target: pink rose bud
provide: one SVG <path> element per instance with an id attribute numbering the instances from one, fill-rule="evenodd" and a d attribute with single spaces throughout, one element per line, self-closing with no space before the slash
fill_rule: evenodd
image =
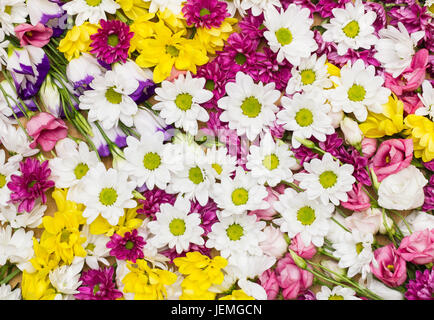
<path id="1" fill-rule="evenodd" d="M 362 152 L 365 157 L 370 158 L 375 152 L 377 148 L 377 140 L 372 138 L 363 138 L 361 142 Z"/>
<path id="2" fill-rule="evenodd" d="M 371 270 L 374 275 L 385 284 L 391 287 L 395 287 L 399 286 L 404 283 L 407 277 L 406 268 L 406 262 L 398 253 L 393 243 L 387 245 L 379 248 L 374 251 L 374 256 L 377 263 L 374 267 L 374 263 L 371 263 Z"/>
<path id="3" fill-rule="evenodd" d="M 259 244 L 259 245 L 264 252 L 269 255 L 277 258 L 281 258 L 287 251 L 288 245 L 284 237 L 284 234 L 278 229 L 270 225 L 264 228 L 264 232 L 267 239 Z"/>
<path id="4" fill-rule="evenodd" d="M 423 264 L 434 263 L 434 229 L 427 229 L 412 233 L 412 234 L 403 238 L 398 249 L 398 252 L 401 257 L 407 261 L 416 264 Z"/>
<path id="5" fill-rule="evenodd" d="M 41 23 L 39 23 L 34 26 L 30 24 L 24 23 L 15 27 L 14 31 L 17 37 L 20 41 L 20 46 L 32 45 L 36 47 L 42 48 L 44 46 L 49 42 L 54 30 L 50 28 L 45 26 Z"/>
<path id="6" fill-rule="evenodd" d="M 289 247 L 292 250 L 299 256 L 305 259 L 311 259 L 317 252 L 316 248 L 311 242 L 309 246 L 305 246 L 302 240 L 300 233 L 298 233 L 292 240 L 291 238 L 291 243 Z"/>
<path id="7" fill-rule="evenodd" d="M 273 206 L 273 203 L 279 200 L 279 193 L 274 190 L 270 187 L 267 187 L 268 196 L 264 199 L 266 202 L 270 204 L 269 208 L 267 209 L 263 209 L 253 210 L 248 213 L 251 214 L 249 215 L 254 214 L 257 216 L 257 220 L 272 220 L 274 215 L 276 214 L 276 211 Z"/>
<path id="8" fill-rule="evenodd" d="M 63 120 L 57 118 L 50 114 L 51 113 L 41 112 L 32 117 L 26 124 L 26 128 L 29 135 L 34 139 L 30 146 L 32 148 L 36 148 L 37 144 L 41 146 L 43 151 L 51 151 L 54 147 L 58 140 L 64 139 L 67 135 L 68 129 Z"/>
<path id="9" fill-rule="evenodd" d="M 362 211 L 367 209 L 371 206 L 369 197 L 363 189 L 363 185 L 360 183 L 356 183 L 358 184 L 353 184 L 352 190 L 348 192 L 347 191 L 348 199 L 345 203 L 341 201 L 341 204 L 343 207 L 353 211 Z"/>
<path id="10" fill-rule="evenodd" d="M 272 270 L 268 269 L 259 276 L 259 280 L 260 284 L 264 289 L 266 291 L 268 300 L 274 300 L 277 296 L 279 292 L 280 288 L 277 280 L 276 273 Z"/>

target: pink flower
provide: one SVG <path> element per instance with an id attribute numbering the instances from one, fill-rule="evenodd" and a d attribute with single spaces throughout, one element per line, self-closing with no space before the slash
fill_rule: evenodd
<path id="1" fill-rule="evenodd" d="M 401 96 L 400 99 L 403 103 L 404 105 L 404 109 L 405 113 L 410 114 L 414 114 L 416 110 L 423 106 L 423 103 L 415 92 L 410 92 Z"/>
<path id="2" fill-rule="evenodd" d="M 277 258 L 281 258 L 285 252 L 287 252 L 288 245 L 284 237 L 284 235 L 279 229 L 269 225 L 263 229 L 266 236 L 266 240 L 261 242 L 259 245 L 263 251 L 269 255 L 273 256 Z"/>
<path id="3" fill-rule="evenodd" d="M 363 156 L 369 158 L 374 155 L 377 148 L 377 140 L 372 138 L 363 138 L 361 142 L 361 145 Z"/>
<path id="4" fill-rule="evenodd" d="M 404 283 L 407 277 L 406 268 L 406 262 L 398 253 L 393 243 L 387 245 L 379 248 L 374 251 L 374 256 L 378 265 L 376 268 L 372 262 L 371 265 L 371 270 L 374 275 L 380 280 L 387 285 L 393 287 L 399 286 Z"/>
<path id="5" fill-rule="evenodd" d="M 171 72 L 169 76 L 166 80 L 169 81 L 174 82 L 174 80 L 178 78 L 178 76 L 182 74 L 182 75 L 186 75 L 187 73 L 187 71 L 183 70 L 179 70 L 177 69 L 173 66 L 171 70 Z"/>
<path id="6" fill-rule="evenodd" d="M 44 46 L 49 42 L 51 37 L 54 31 L 49 27 L 44 26 L 42 23 L 39 23 L 34 26 L 30 24 L 24 23 L 15 27 L 14 31 L 17 37 L 20 41 L 20 46 L 32 45 L 36 47 L 42 48 Z"/>
<path id="7" fill-rule="evenodd" d="M 298 233 L 292 240 L 291 238 L 291 243 L 289 247 L 292 250 L 299 256 L 305 259 L 310 259 L 317 253 L 316 248 L 311 242 L 309 246 L 305 246 L 302 240 L 300 233 Z"/>
<path id="8" fill-rule="evenodd" d="M 274 300 L 277 296 L 279 292 L 280 288 L 277 280 L 276 273 L 272 270 L 268 269 L 259 276 L 259 280 L 260 284 L 264 289 L 266 291 L 268 300 Z"/>
<path id="9" fill-rule="evenodd" d="M 275 191 L 272 187 L 267 187 L 268 196 L 264 199 L 267 203 L 271 204 L 270 205 L 268 209 L 263 209 L 253 210 L 248 213 L 251 214 L 249 215 L 254 214 L 257 216 L 257 220 L 272 220 L 274 215 L 276 214 L 276 211 L 273 206 L 273 203 L 279 200 L 279 192 Z"/>
<path id="10" fill-rule="evenodd" d="M 367 233 L 376 234 L 380 229 L 382 221 L 382 215 L 381 211 L 376 208 L 371 208 L 365 211 L 355 212 L 349 216 L 345 218 L 345 226 L 351 230 L 358 230 L 363 233 Z"/>
<path id="11" fill-rule="evenodd" d="M 403 169 L 407 168 L 410 164 L 413 157 L 413 143 L 412 139 L 391 139 L 383 142 L 379 147 L 376 154 L 372 159 L 372 163 L 371 164 L 377 177 L 379 182 L 385 179 L 389 175 L 397 173 Z"/>
<path id="12" fill-rule="evenodd" d="M 403 238 L 398 249 L 398 253 L 400 254 L 402 258 L 409 262 L 416 264 L 426 264 L 434 262 L 434 229 L 430 229 L 426 228 L 428 229 L 421 230 Z"/>
<path id="13" fill-rule="evenodd" d="M 347 192 L 348 198 L 349 199 L 345 202 L 340 201 L 343 207 L 353 211 L 362 211 L 367 209 L 371 206 L 369 197 L 363 189 L 363 185 L 360 183 L 354 183 L 351 191 Z"/>
<path id="14" fill-rule="evenodd" d="M 68 129 L 63 120 L 56 118 L 51 113 L 42 112 L 32 117 L 27 123 L 26 128 L 28 133 L 34 140 L 30 145 L 31 148 L 36 148 L 37 144 L 38 144 L 42 147 L 43 151 L 51 151 L 54 147 L 57 141 L 62 139 L 67 136 Z"/>

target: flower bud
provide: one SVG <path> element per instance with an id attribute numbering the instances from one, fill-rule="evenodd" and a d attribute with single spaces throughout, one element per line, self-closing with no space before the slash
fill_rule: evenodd
<path id="1" fill-rule="evenodd" d="M 327 115 L 332 120 L 331 124 L 335 129 L 339 127 L 342 120 L 344 116 L 344 112 L 341 110 L 337 112 L 330 111 Z"/>
<path id="2" fill-rule="evenodd" d="M 307 264 L 305 260 L 296 254 L 293 250 L 289 249 L 289 252 L 295 264 L 300 268 L 304 270 L 307 269 Z"/>
<path id="3" fill-rule="evenodd" d="M 363 135 L 359 127 L 357 122 L 351 119 L 352 118 L 345 117 L 340 123 L 340 127 L 343 133 L 344 133 L 345 139 L 346 142 L 353 146 L 359 145 L 362 141 Z"/>
<path id="4" fill-rule="evenodd" d="M 346 276 L 346 270 L 339 267 L 337 262 L 330 260 L 322 260 L 320 264 L 324 267 L 338 274 L 339 275 L 334 274 L 330 272 L 327 272 L 334 280 L 339 281 L 343 278 L 342 277 Z"/>
<path id="5" fill-rule="evenodd" d="M 60 118 L 62 109 L 60 95 L 58 88 L 53 81 L 50 75 L 47 76 L 41 87 L 39 94 L 40 98 L 46 109 L 46 110 L 57 118 Z"/>
<path id="6" fill-rule="evenodd" d="M 379 231 L 382 234 L 387 234 L 389 229 L 389 233 L 394 234 L 395 232 L 395 231 L 393 227 L 393 220 L 386 215 L 385 214 L 381 216 L 381 221 Z"/>
<path id="7" fill-rule="evenodd" d="M 296 140 L 303 145 L 308 148 L 313 149 L 315 147 L 315 143 L 309 140 L 297 137 L 295 137 Z"/>

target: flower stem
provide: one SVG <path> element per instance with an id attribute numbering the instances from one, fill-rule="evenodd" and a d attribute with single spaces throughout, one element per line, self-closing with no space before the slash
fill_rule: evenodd
<path id="1" fill-rule="evenodd" d="M 7 277 L 0 281 L 0 285 L 7 283 L 11 280 L 22 271 L 18 268 L 17 268 L 12 272 L 7 276 Z"/>

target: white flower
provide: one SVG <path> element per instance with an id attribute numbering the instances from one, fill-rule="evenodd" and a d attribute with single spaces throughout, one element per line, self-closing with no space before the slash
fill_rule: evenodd
<path id="1" fill-rule="evenodd" d="M 373 57 L 378 60 L 382 65 L 386 72 L 391 74 L 396 79 L 406 68 L 410 66 L 415 51 L 414 49 L 421 38 L 422 39 L 425 35 L 425 31 L 421 31 L 415 32 L 410 35 L 404 25 L 400 22 L 398 22 L 398 29 L 392 25 L 388 25 L 387 28 L 380 29 L 379 34 L 380 38 L 375 46 L 376 52 Z"/>
<path id="2" fill-rule="evenodd" d="M 323 24 L 323 27 L 327 30 L 322 34 L 324 41 L 337 43 L 337 49 L 338 55 L 342 56 L 346 54 L 349 48 L 355 50 L 360 48 L 369 49 L 371 45 L 375 45 L 378 39 L 374 33 L 375 29 L 372 25 L 377 17 L 376 12 L 369 10 L 365 12 L 365 6 L 361 0 L 357 0 L 354 4 L 351 2 L 346 3 L 345 8 L 335 8 L 332 10 L 333 16 L 330 20 L 330 23 Z"/>
<path id="3" fill-rule="evenodd" d="M 12 233 L 12 228 L 9 224 L 4 228 L 0 228 L 0 265 L 4 265 L 8 261 L 14 264 L 17 264 L 17 267 L 22 270 L 26 263 L 32 258 L 34 253 L 33 248 L 33 243 L 32 239 L 33 235 L 33 231 L 26 232 L 24 228 L 20 228 L 16 230 Z"/>
<path id="4" fill-rule="evenodd" d="M 5 40 L 5 35 L 3 29 L 0 29 L 0 69 L 3 67 L 1 67 L 2 65 L 6 66 L 7 65 L 7 61 L 8 55 L 5 49 L 7 49 L 9 44 L 9 40 Z"/>
<path id="5" fill-rule="evenodd" d="M 298 193 L 291 188 L 287 188 L 284 193 L 279 196 L 279 200 L 273 204 L 275 209 L 280 213 L 281 217 L 274 220 L 275 224 L 280 225 L 281 232 L 287 232 L 289 237 L 293 238 L 299 233 L 305 246 L 309 246 L 312 242 L 316 247 L 321 247 L 329 230 L 330 222 L 330 217 L 334 210 L 334 206 L 330 203 L 324 204 L 317 200 L 310 200 L 305 192 Z"/>
<path id="6" fill-rule="evenodd" d="M 18 24 L 25 23 L 28 15 L 28 11 L 26 7 L 26 3 L 25 0 L 0 0 L 0 25 L 2 29 L 6 35 L 15 35 L 14 28 L 14 24 Z"/>
<path id="7" fill-rule="evenodd" d="M 2 90 L 1 92 L 0 90 L 0 114 L 2 114 L 5 116 L 9 117 L 13 116 L 14 112 L 17 113 L 18 109 L 19 108 L 23 108 L 17 104 L 18 98 L 16 91 L 16 89 L 6 80 L 4 80 L 0 82 L 1 86 L 5 93 L 11 97 L 9 97 L 5 96 Z M 1 60 L 1 56 L 0 54 L 0 58 Z"/>
<path id="8" fill-rule="evenodd" d="M 106 258 L 110 256 L 110 249 L 105 246 L 111 240 L 107 235 L 101 234 L 96 235 L 91 233 L 89 225 L 85 224 L 81 232 L 82 236 L 86 238 L 86 241 L 82 245 L 85 250 L 87 254 L 85 258 L 86 265 L 93 269 L 99 269 L 99 262 L 103 263 L 104 265 L 109 266 L 109 262 Z"/>
<path id="9" fill-rule="evenodd" d="M 81 285 L 82 281 L 79 281 L 83 267 L 84 263 L 84 259 L 80 257 L 75 257 L 71 265 L 63 265 L 49 272 L 48 276 L 52 285 L 59 292 L 63 294 L 71 295 L 79 293 L 78 288 Z"/>
<path id="10" fill-rule="evenodd" d="M 361 300 L 360 298 L 356 297 L 356 292 L 352 289 L 340 286 L 336 286 L 331 289 L 325 286 L 322 286 L 320 291 L 316 294 L 316 299 L 319 300 Z"/>
<path id="11" fill-rule="evenodd" d="M 350 60 L 346 65 L 341 68 L 341 77 L 332 77 L 332 79 L 339 87 L 328 91 L 328 96 L 334 112 L 342 110 L 346 113 L 353 113 L 357 120 L 361 122 L 366 120 L 367 116 L 367 109 L 372 112 L 377 113 L 381 113 L 383 109 L 381 106 L 387 102 L 391 92 L 390 89 L 383 87 L 384 79 L 383 77 L 375 75 L 375 67 L 371 65 L 366 68 L 363 60 L 358 59 L 352 66 Z"/>
<path id="12" fill-rule="evenodd" d="M 206 150 L 206 158 L 207 163 L 211 165 L 208 174 L 216 179 L 220 179 L 223 177 L 230 176 L 235 171 L 236 167 L 236 157 L 228 154 L 228 149 L 225 147 L 218 147 L 214 145 Z"/>
<path id="13" fill-rule="evenodd" d="M 300 64 L 302 58 L 308 58 L 313 51 L 317 50 L 318 46 L 314 38 L 314 33 L 310 28 L 313 23 L 313 19 L 309 18 L 310 13 L 309 9 L 300 7 L 294 4 L 290 4 L 286 10 L 281 9 L 279 13 L 275 7 L 272 7 L 264 13 L 264 25 L 268 30 L 264 32 L 264 36 L 273 52 L 277 52 L 277 62 L 282 62 L 284 58 L 289 61 L 292 65 L 297 66 Z"/>
<path id="14" fill-rule="evenodd" d="M 250 9 L 253 16 L 259 16 L 260 14 L 269 10 L 276 7 L 281 8 L 282 6 L 279 0 L 244 0 L 239 2 L 241 2 L 241 8 L 244 12 Z"/>
<path id="15" fill-rule="evenodd" d="M 307 139 L 313 136 L 320 141 L 325 141 L 326 135 L 334 133 L 334 129 L 331 122 L 331 118 L 327 114 L 330 109 L 330 105 L 326 103 L 326 99 L 322 92 L 316 90 L 309 93 L 295 93 L 291 99 L 285 96 L 281 97 L 281 102 L 283 109 L 277 113 L 277 123 L 282 124 L 284 129 L 293 132 L 291 142 L 293 147 L 298 148 L 301 144 L 296 138 Z"/>
<path id="16" fill-rule="evenodd" d="M 385 178 L 381 183 L 378 190 L 378 204 L 385 209 L 406 210 L 414 209 L 423 205 L 425 198 L 423 188 L 429 181 L 424 176 L 419 169 L 412 165 L 411 165 L 395 174 L 392 174 Z"/>
<path id="17" fill-rule="evenodd" d="M 106 13 L 115 14 L 116 10 L 120 8 L 119 4 L 112 0 L 73 0 L 68 2 L 63 5 L 63 9 L 67 11 L 68 15 L 72 16 L 77 15 L 75 19 L 75 24 L 80 25 L 87 21 L 93 24 L 99 24 L 100 19 L 107 20 L 107 16 Z"/>
<path id="18" fill-rule="evenodd" d="M 7 186 L 11 179 L 11 175 L 21 175 L 19 168 L 19 163 L 22 159 L 22 156 L 18 154 L 8 158 L 7 162 L 5 152 L 3 149 L 0 149 L 0 206 L 6 206 L 10 200 L 11 190 Z"/>
<path id="19" fill-rule="evenodd" d="M 350 118 L 349 117 L 345 117 L 342 119 L 340 123 L 340 127 L 344 135 L 345 139 L 345 141 L 349 144 L 353 146 L 355 146 L 361 143 L 363 136 L 363 134 L 359 127 L 358 123 Z"/>
<path id="20" fill-rule="evenodd" d="M 85 110 L 89 110 L 88 115 L 88 120 L 92 122 L 95 121 L 100 121 L 104 129 L 110 129 L 118 125 L 119 120 L 130 128 L 133 124 L 133 117 L 136 113 L 138 109 L 137 105 L 129 95 L 133 93 L 137 87 L 137 80 L 128 78 L 128 75 L 116 73 L 113 71 L 107 71 L 104 76 L 97 77 L 90 83 L 90 87 L 94 90 L 87 90 L 79 98 L 80 101 L 79 108 Z"/>
<path id="21" fill-rule="evenodd" d="M 405 217 L 405 222 L 402 220 L 399 221 L 398 226 L 402 232 L 405 237 L 411 234 L 407 226 L 408 224 L 412 233 L 426 229 L 434 229 L 434 215 L 426 212 L 420 211 L 415 211 Z"/>
<path id="22" fill-rule="evenodd" d="M 21 300 L 21 290 L 18 286 L 14 289 L 12 290 L 10 285 L 8 284 L 2 284 L 0 287 L 0 300 Z"/>
<path id="23" fill-rule="evenodd" d="M 246 13 L 246 11 L 242 9 L 242 4 L 241 0 L 222 0 L 227 3 L 227 10 L 230 15 L 230 17 L 234 17 L 238 10 L 238 12 L 243 18 Z"/>
<path id="24" fill-rule="evenodd" d="M 339 205 L 340 201 L 346 202 L 348 199 L 347 192 L 352 191 L 352 186 L 356 180 L 352 175 L 354 168 L 351 164 L 346 164 L 340 165 L 338 160 L 334 160 L 330 153 L 325 153 L 321 160 L 319 159 L 313 159 L 309 162 L 304 162 L 304 168 L 308 173 L 301 172 L 294 175 L 294 179 L 300 182 L 299 186 L 306 190 L 308 198 L 311 200 L 319 198 L 323 204 L 327 204 L 330 200 L 335 206 Z"/>
<path id="25" fill-rule="evenodd" d="M 214 248 L 219 251 L 222 257 L 226 258 L 234 256 L 249 254 L 254 255 L 262 255 L 263 253 L 259 245 L 259 243 L 265 240 L 265 233 L 262 231 L 266 224 L 264 221 L 256 221 L 256 215 L 249 215 L 246 213 L 238 215 L 232 215 L 228 217 L 223 217 L 219 211 L 217 214 L 219 221 L 213 224 L 211 228 L 212 232 L 208 233 L 208 240 L 205 247 Z"/>
<path id="26" fill-rule="evenodd" d="M 349 216 L 345 218 L 345 225 L 348 229 L 352 230 L 356 229 L 364 233 L 370 233 L 374 235 L 380 230 L 383 221 L 382 216 L 382 211 L 377 208 L 368 208 L 367 210 L 361 211 L 355 211 Z"/>
<path id="27" fill-rule="evenodd" d="M 191 206 L 190 201 L 181 197 L 178 197 L 173 206 L 166 203 L 160 204 L 160 212 L 156 213 L 156 221 L 150 221 L 147 225 L 150 231 L 154 236 L 149 240 L 151 244 L 158 248 L 161 248 L 167 245 L 170 249 L 175 247 L 178 254 L 184 251 L 188 251 L 191 243 L 199 245 L 204 245 L 204 240 L 201 235 L 205 232 L 200 226 L 201 222 L 200 215 L 197 213 L 190 213 Z"/>
<path id="28" fill-rule="evenodd" d="M 16 127 L 12 125 L 0 125 L 0 140 L 5 148 L 10 152 L 14 152 L 19 154 L 24 157 L 28 157 L 37 154 L 39 151 L 39 149 L 34 149 L 29 146 L 31 142 L 29 141 L 25 131 L 19 126 Z"/>
<path id="29" fill-rule="evenodd" d="M 385 300 L 404 300 L 404 294 L 401 292 L 397 290 L 390 288 L 380 281 L 376 280 L 371 274 L 369 274 L 366 280 L 366 288 L 371 291 Z"/>
<path id="30" fill-rule="evenodd" d="M 347 231 L 340 226 L 345 226 L 345 220 L 343 216 L 337 213 L 333 213 L 331 217 L 333 222 L 329 224 L 329 231 L 327 235 L 326 234 L 326 239 L 333 243 L 341 242 L 344 241 Z"/>
<path id="31" fill-rule="evenodd" d="M 42 219 L 48 206 L 37 203 L 34 207 L 31 212 L 23 214 L 17 212 L 17 206 L 13 204 L 8 204 L 1 207 L 0 214 L 0 221 L 9 223 L 11 227 L 16 228 L 36 228 L 42 223 Z"/>
<path id="32" fill-rule="evenodd" d="M 267 132 L 261 141 L 259 146 L 251 145 L 247 159 L 246 167 L 250 170 L 253 178 L 257 179 L 258 183 L 261 184 L 267 183 L 269 186 L 273 187 L 282 181 L 291 182 L 293 181 L 291 168 L 297 163 L 293 155 L 292 151 L 290 151 L 288 145 L 283 142 L 279 144 L 274 142 L 270 132 Z"/>
<path id="33" fill-rule="evenodd" d="M 224 110 L 220 116 L 220 120 L 228 123 L 230 129 L 236 130 L 239 136 L 246 134 L 247 138 L 251 141 L 255 140 L 259 133 L 269 126 L 272 125 L 276 117 L 275 114 L 279 109 L 275 104 L 280 96 L 280 92 L 274 88 L 276 83 L 272 82 L 265 85 L 261 82 L 255 84 L 250 76 L 240 71 L 236 75 L 235 83 L 231 82 L 227 83 L 225 87 L 227 96 L 223 97 L 218 100 L 218 107 Z"/>
<path id="34" fill-rule="evenodd" d="M 264 228 L 265 240 L 259 244 L 264 253 L 265 254 L 277 258 L 281 258 L 284 254 L 288 252 L 288 244 L 285 239 L 284 234 L 279 228 L 275 228 L 273 225 L 269 225 Z"/>
<path id="35" fill-rule="evenodd" d="M 222 210 L 221 215 L 225 217 L 232 215 L 239 215 L 244 213 L 248 210 L 268 209 L 270 205 L 264 200 L 268 194 L 264 185 L 258 184 L 257 180 L 252 177 L 250 172 L 245 172 L 241 167 L 237 167 L 234 179 L 232 179 L 228 176 L 221 178 L 221 182 L 215 184 L 212 193 L 213 199 Z"/>
<path id="36" fill-rule="evenodd" d="M 210 119 L 206 110 L 199 105 L 210 100 L 213 96 L 212 92 L 204 88 L 206 80 L 205 78 L 192 78 L 191 72 L 187 72 L 186 77 L 182 74 L 172 82 L 165 80 L 161 83 L 161 87 L 155 89 L 156 95 L 154 100 L 161 101 L 153 105 L 152 109 L 160 111 L 159 116 L 163 118 L 168 125 L 173 124 L 178 128 L 182 128 L 188 133 L 193 135 L 197 134 L 198 129 L 198 125 L 197 121 L 206 122 Z"/>
<path id="37" fill-rule="evenodd" d="M 86 88 L 89 83 L 96 77 L 101 76 L 103 72 L 103 68 L 95 57 L 88 53 L 83 53 L 79 57 L 71 60 L 68 64 L 66 68 L 66 75 L 69 81 L 73 83 L 75 88 L 82 86 Z"/>
<path id="38" fill-rule="evenodd" d="M 176 15 L 180 14 L 181 12 L 183 0 L 144 0 L 142 1 L 149 2 L 150 2 L 149 12 L 151 13 L 155 13 L 158 11 L 163 12 L 167 9 L 174 13 Z"/>
<path id="39" fill-rule="evenodd" d="M 90 224 L 100 215 L 107 220 L 109 224 L 113 226 L 117 224 L 119 220 L 124 214 L 124 208 L 134 208 L 137 202 L 132 199 L 132 192 L 135 187 L 135 183 L 127 180 L 127 173 L 110 168 L 107 171 L 104 164 L 100 162 L 96 167 L 90 169 L 85 177 L 81 180 L 79 185 L 82 191 L 72 196 L 68 193 L 67 199 L 87 206 L 83 212 L 83 217 L 87 219 L 87 223 Z"/>
<path id="40" fill-rule="evenodd" d="M 419 108 L 415 111 L 415 114 L 418 115 L 424 116 L 428 115 L 429 118 L 434 121 L 434 90 L 432 86 L 430 81 L 426 80 L 424 80 L 422 84 L 422 94 L 417 93 L 419 97 L 424 106 Z"/>
<path id="41" fill-rule="evenodd" d="M 146 136 L 151 135 L 158 131 L 163 132 L 165 137 L 165 141 L 169 140 L 173 136 L 174 128 L 168 127 L 163 119 L 157 115 L 151 110 L 147 109 L 139 109 L 133 118 L 134 123 L 134 127 L 138 133 L 142 136 Z"/>

